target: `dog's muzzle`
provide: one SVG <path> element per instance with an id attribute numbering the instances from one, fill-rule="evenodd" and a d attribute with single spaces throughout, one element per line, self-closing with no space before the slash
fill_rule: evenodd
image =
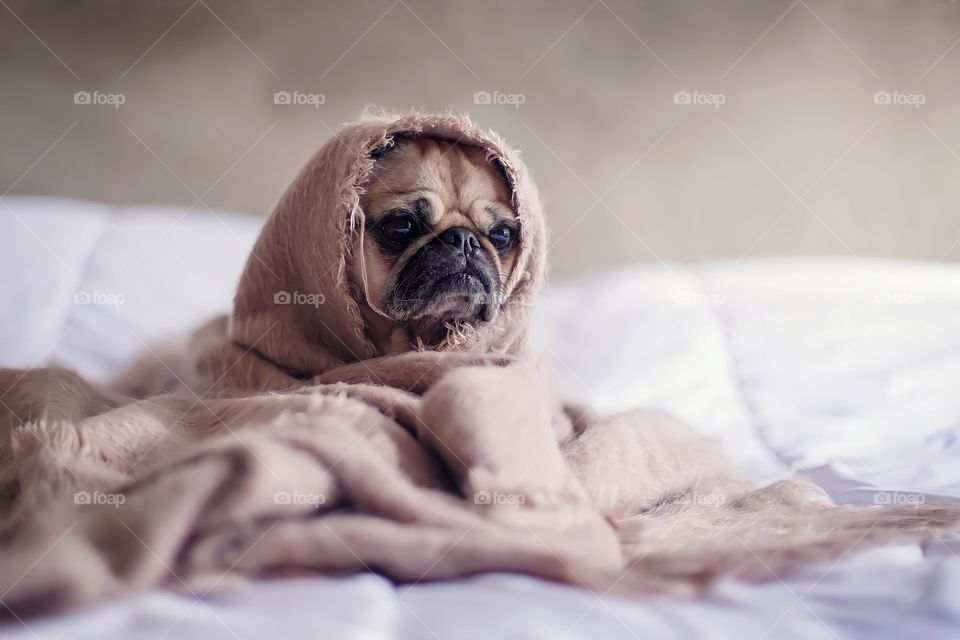
<path id="1" fill-rule="evenodd" d="M 434 316 L 445 320 L 479 318 L 486 322 L 492 320 L 499 305 L 499 281 L 495 265 L 472 230 L 462 227 L 453 227 L 442 232 L 416 252 L 398 274 L 390 306 L 401 316 L 406 318 Z"/>

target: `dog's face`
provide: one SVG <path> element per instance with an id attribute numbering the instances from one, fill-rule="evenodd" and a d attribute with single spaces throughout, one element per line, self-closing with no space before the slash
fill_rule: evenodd
<path id="1" fill-rule="evenodd" d="M 364 246 L 368 304 L 424 337 L 452 322 L 490 322 L 503 302 L 503 288 L 516 260 L 519 230 L 505 179 L 486 159 L 483 150 L 434 138 L 404 139 L 378 158 L 361 201 L 366 219 Z"/>

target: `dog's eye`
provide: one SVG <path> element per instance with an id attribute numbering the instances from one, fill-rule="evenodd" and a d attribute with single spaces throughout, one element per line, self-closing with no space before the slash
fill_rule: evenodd
<path id="1" fill-rule="evenodd" d="M 501 225 L 491 230 L 488 236 L 495 249 L 499 252 L 503 252 L 510 248 L 515 243 L 516 234 L 515 230 L 511 227 L 507 225 Z"/>
<path id="2" fill-rule="evenodd" d="M 409 218 L 403 217 L 387 221 L 383 226 L 383 232 L 388 236 L 398 238 L 402 238 L 407 237 L 413 233 L 414 227 L 414 222 Z"/>
<path id="3" fill-rule="evenodd" d="M 417 222 L 412 216 L 405 214 L 395 214 L 386 219 L 379 225 L 378 234 L 383 243 L 391 247 L 402 247 L 417 234 L 418 230 Z"/>

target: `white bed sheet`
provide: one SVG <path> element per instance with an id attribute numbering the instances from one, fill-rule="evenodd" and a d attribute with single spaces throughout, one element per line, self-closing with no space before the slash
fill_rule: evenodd
<path id="1" fill-rule="evenodd" d="M 836 501 L 864 504 L 939 498 L 960 500 L 960 265 L 831 258 L 758 259 L 693 267 L 637 267 L 589 275 L 547 289 L 537 319 L 537 337 L 565 386 L 601 409 L 651 405 L 668 408 L 717 440 L 750 475 L 764 483 L 801 471 L 816 478 Z M 860 554 L 757 585 L 724 582 L 710 596 L 690 601 L 661 598 L 636 601 L 592 594 L 522 576 L 497 574 L 452 582 L 398 587 L 373 574 L 337 579 L 309 578 L 268 581 L 202 600 L 157 591 L 72 614 L 0 626 L 3 638 L 301 638 L 617 638 L 766 637 L 845 638 L 960 637 L 960 542 L 956 537 L 925 549 L 904 545 Z M 242 263 L 260 225 L 254 218 L 152 207 L 126 209 L 59 199 L 6 197 L 0 205 L 0 313 L 0 366 L 28 367 L 57 362 L 98 380 L 110 375 L 148 345 L 181 332 L 228 306 Z"/>

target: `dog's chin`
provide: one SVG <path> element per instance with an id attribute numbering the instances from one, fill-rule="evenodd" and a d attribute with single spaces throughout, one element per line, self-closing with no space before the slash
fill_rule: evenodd
<path id="1" fill-rule="evenodd" d="M 489 293 L 488 289 L 482 281 L 472 274 L 462 272 L 437 279 L 429 299 L 429 303 L 425 309 L 425 315 L 448 321 L 461 320 L 485 320 L 484 316 L 485 302 Z"/>
<path id="2" fill-rule="evenodd" d="M 419 291 L 412 296 L 404 297 L 397 295 L 388 304 L 392 317 L 412 330 L 416 335 L 429 336 L 443 332 L 446 325 L 456 323 L 474 323 L 489 322 L 494 318 L 498 306 L 494 289 L 489 279 L 480 274 L 462 270 L 440 276 L 418 287 Z"/>

